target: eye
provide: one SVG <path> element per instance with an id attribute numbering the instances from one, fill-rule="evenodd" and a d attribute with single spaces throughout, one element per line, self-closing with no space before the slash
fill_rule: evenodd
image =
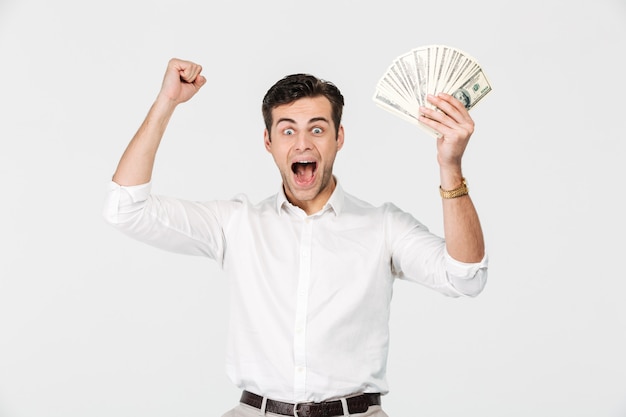
<path id="1" fill-rule="evenodd" d="M 288 128 L 284 130 L 283 129 L 283 134 L 286 135 L 293 135 L 295 133 L 293 129 L 289 128 Z"/>
<path id="2" fill-rule="evenodd" d="M 315 134 L 321 134 L 323 133 L 323 129 L 319 127 L 315 127 L 312 129 L 312 133 Z"/>

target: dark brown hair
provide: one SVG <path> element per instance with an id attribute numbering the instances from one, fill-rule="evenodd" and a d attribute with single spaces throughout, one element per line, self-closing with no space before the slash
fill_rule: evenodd
<path id="1" fill-rule="evenodd" d="M 273 85 L 267 92 L 263 99 L 262 108 L 262 113 L 267 130 L 270 132 L 272 124 L 272 110 L 278 106 L 291 103 L 302 98 L 324 96 L 330 101 L 332 110 L 331 116 L 337 133 L 341 122 L 344 99 L 339 89 L 332 83 L 318 78 L 309 74 L 293 74 L 284 77 Z"/>

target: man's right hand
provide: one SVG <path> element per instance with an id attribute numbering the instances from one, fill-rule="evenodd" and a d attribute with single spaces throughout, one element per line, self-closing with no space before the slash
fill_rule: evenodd
<path id="1" fill-rule="evenodd" d="M 198 64 L 174 58 L 169 61 L 162 85 L 159 95 L 178 104 L 185 102 L 192 98 L 196 93 L 206 82 L 206 78 L 200 74 L 203 68 Z"/>

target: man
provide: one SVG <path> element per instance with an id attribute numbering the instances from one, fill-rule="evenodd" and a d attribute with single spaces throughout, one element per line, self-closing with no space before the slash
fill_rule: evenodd
<path id="1" fill-rule="evenodd" d="M 394 278 L 412 280 L 450 296 L 476 296 L 485 286 L 487 264 L 481 228 L 461 171 L 461 159 L 475 125 L 461 102 L 446 94 L 428 98 L 440 111 L 421 108 L 420 121 L 442 134 L 437 141 L 437 154 L 440 171 L 445 240 L 433 234 L 413 217 L 389 203 L 377 208 L 344 192 L 333 173 L 334 159 L 345 141 L 341 118 L 344 98 L 334 85 L 303 73 L 285 77 L 267 91 L 262 108 L 265 123 L 264 144 L 273 157 L 283 179 L 279 193 L 255 205 L 242 196 L 228 201 L 189 202 L 150 194 L 150 180 L 157 149 L 175 106 L 190 99 L 205 83 L 199 64 L 172 58 L 169 63 L 159 95 L 120 160 L 105 205 L 105 218 L 125 233 L 159 248 L 216 259 L 229 277 L 231 299 L 226 371 L 232 380 L 243 391 L 240 404 L 225 416 L 288 415 L 313 416 L 384 416 L 379 397 L 387 393 L 386 372 L 389 310 Z"/>

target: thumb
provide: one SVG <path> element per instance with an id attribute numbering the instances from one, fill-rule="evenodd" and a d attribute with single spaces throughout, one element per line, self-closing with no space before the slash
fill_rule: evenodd
<path id="1" fill-rule="evenodd" d="M 195 79 L 193 83 L 196 88 L 199 89 L 207 82 L 206 77 L 202 76 L 203 75 L 198 75 Z"/>

